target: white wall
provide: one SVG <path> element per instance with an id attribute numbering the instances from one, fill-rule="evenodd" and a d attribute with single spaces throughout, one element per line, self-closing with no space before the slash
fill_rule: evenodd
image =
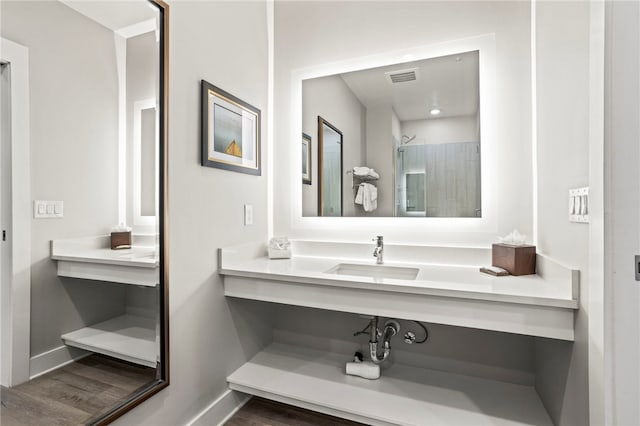
<path id="1" fill-rule="evenodd" d="M 640 374 L 637 363 L 640 358 L 640 284 L 634 280 L 633 256 L 640 254 L 640 193 L 638 189 L 640 180 L 638 165 L 640 158 L 640 59 L 640 4 L 636 2 L 607 2 L 606 9 L 605 128 L 605 220 L 606 252 L 605 274 L 606 286 L 605 301 L 605 332 L 607 337 L 605 355 L 607 407 L 606 419 L 609 424 L 626 425 L 640 425 Z"/>
<path id="2" fill-rule="evenodd" d="M 396 141 L 400 141 L 402 136 L 401 129 L 401 123 L 394 109 L 392 107 L 392 136 Z"/>
<path id="3" fill-rule="evenodd" d="M 274 159 L 274 204 L 279 208 L 274 220 L 275 233 L 298 238 L 350 240 L 365 241 L 372 237 L 371 225 L 388 239 L 398 242 L 441 244 L 488 245 L 498 235 L 505 234 L 516 228 L 530 236 L 532 231 L 531 117 L 530 50 L 530 5 L 526 2 L 396 2 L 392 1 L 370 2 L 305 2 L 276 2 L 275 111 Z M 292 212 L 290 184 L 292 177 L 289 168 L 292 142 L 291 131 L 296 125 L 292 120 L 292 71 L 410 47 L 430 45 L 495 32 L 496 90 L 491 92 L 495 95 L 496 134 L 492 141 L 496 149 L 491 160 L 500 165 L 490 169 L 495 175 L 492 186 L 486 189 L 495 193 L 496 214 L 494 223 L 481 230 L 474 228 L 476 221 L 447 226 L 426 226 L 426 219 L 404 219 L 404 224 L 420 224 L 400 229 L 388 226 L 386 222 L 370 220 L 371 226 L 358 226 L 356 220 L 340 219 L 313 222 L 313 226 L 300 226 L 292 220 Z M 299 22 L 304 22 L 305 31 L 300 31 Z"/>
<path id="4" fill-rule="evenodd" d="M 536 339 L 536 386 L 554 422 L 559 425 L 589 424 L 589 396 L 586 390 L 589 386 L 588 332 L 589 284 L 589 225 L 568 222 L 568 189 L 589 186 L 590 17 L 590 6 L 588 2 L 536 2 L 537 82 L 538 241 L 537 251 L 580 271 L 581 283 L 580 309 L 576 314 L 575 328 L 576 340 L 574 344 L 546 339 Z"/>
<path id="5" fill-rule="evenodd" d="M 373 235 L 382 234 L 387 241 L 433 244 L 487 245 L 496 235 L 509 232 L 515 227 L 530 235 L 532 228 L 530 35 L 530 4 L 522 2 L 382 2 L 276 2 L 275 122 L 274 219 L 275 234 L 301 238 L 344 241 L 349 240 L 368 241 Z M 291 71 L 298 69 L 414 46 L 419 46 L 485 34 L 496 33 L 496 117 L 496 164 L 507 165 L 500 169 L 495 189 L 499 226 L 489 235 L 478 232 L 425 232 L 412 217 L 403 220 L 413 224 L 411 235 L 394 232 L 382 222 L 360 222 L 361 229 L 351 225 L 334 226 L 335 222 L 321 228 L 292 228 L 290 214 L 293 209 L 288 191 L 289 172 L 286 167 L 291 144 L 289 130 L 296 126 L 291 120 Z M 469 329 L 433 325 L 431 329 L 435 336 L 429 345 L 407 349 L 407 359 L 434 368 L 447 368 L 452 371 L 467 372 L 470 364 L 489 377 L 503 375 L 532 377 L 535 364 L 533 358 L 533 339 L 504 333 L 490 333 Z M 338 346 L 360 341 L 351 335 L 357 326 L 363 327 L 361 318 L 345 314 L 279 306 L 274 339 L 298 341 L 305 332 L 309 332 L 309 343 L 322 345 L 325 339 L 333 339 Z M 385 143 L 386 157 L 390 159 L 392 131 L 391 110 L 373 117 L 373 111 L 367 110 L 367 165 L 379 168 L 370 158 L 370 135 L 378 136 Z M 299 31 L 298 22 L 305 22 L 305 32 Z M 372 154 L 382 154 L 379 149 Z"/>
<path id="6" fill-rule="evenodd" d="M 178 1 L 170 4 L 169 121 L 169 187 L 170 355 L 171 381 L 170 386 L 114 423 L 118 425 L 180 425 L 186 423 L 227 390 L 226 376 L 248 360 L 271 339 L 271 305 L 224 298 L 222 281 L 217 272 L 216 248 L 249 241 L 267 241 L 267 177 L 270 172 L 267 167 L 267 78 L 268 74 L 266 6 L 264 2 L 220 2 Z M 262 176 L 259 177 L 200 166 L 200 82 L 202 78 L 262 110 Z M 254 205 L 254 226 L 243 227 L 243 206 L 246 202 Z"/>
<path id="7" fill-rule="evenodd" d="M 401 122 L 401 127 L 403 134 L 411 137 L 416 134 L 416 139 L 409 144 L 436 144 L 466 142 L 477 142 L 479 138 L 477 130 L 478 120 L 474 114 L 468 116 L 446 117 L 432 119 L 418 120 L 410 120 Z"/>
<path id="8" fill-rule="evenodd" d="M 124 287 L 100 282 L 57 278 L 55 261 L 50 260 L 49 241 L 53 239 L 79 237 L 104 234 L 117 222 L 117 84 L 113 33 L 58 2 L 24 2 L 2 1 L 1 6 L 1 36 L 29 47 L 30 63 L 31 190 L 32 200 L 64 200 L 64 219 L 31 219 L 31 263 L 31 356 L 37 355 L 61 345 L 60 334 L 118 315 L 124 308 Z"/>
<path id="9" fill-rule="evenodd" d="M 318 130 L 317 119 L 319 115 L 343 133 L 343 173 L 342 177 L 343 201 L 343 215 L 352 216 L 358 214 L 361 209 L 355 207 L 351 177 L 345 173 L 354 167 L 363 165 L 365 135 L 363 131 L 366 119 L 364 107 L 349 88 L 341 77 L 336 76 L 307 80 L 303 85 L 303 113 L 302 131 L 312 137 L 311 149 L 312 153 L 312 185 L 302 185 L 303 216 L 317 216 L 318 186 Z"/>

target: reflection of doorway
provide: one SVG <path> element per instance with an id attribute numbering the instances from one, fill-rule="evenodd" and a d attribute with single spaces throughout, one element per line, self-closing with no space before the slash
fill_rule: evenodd
<path id="1" fill-rule="evenodd" d="M 318 171 L 319 175 L 318 179 L 319 183 L 318 192 L 318 216 L 336 216 L 338 217 L 343 215 L 342 178 L 342 159 L 343 161 L 342 149 L 343 135 L 341 131 L 323 119 L 322 117 L 318 116 Z"/>
<path id="2" fill-rule="evenodd" d="M 2 370 L 1 383 L 5 386 L 12 386 L 29 379 L 30 343 L 30 272 L 31 210 L 30 193 L 29 98 L 28 75 L 28 49 L 5 39 L 0 39 L 0 49 L 2 53 L 0 71 L 0 117 L 2 130 L 0 156 L 2 173 L 0 180 L 2 207 L 0 214 L 3 235 L 0 240 L 1 274 L 1 304 L 0 308 L 2 343 L 0 359 Z"/>

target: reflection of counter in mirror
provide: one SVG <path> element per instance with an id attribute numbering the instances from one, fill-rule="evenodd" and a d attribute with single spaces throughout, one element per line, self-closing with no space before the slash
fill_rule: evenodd
<path id="1" fill-rule="evenodd" d="M 30 299 L 21 305 L 12 304 L 12 312 L 30 312 L 27 321 L 12 321 L 12 333 L 29 334 L 30 348 L 8 360 L 2 357 L 2 369 L 10 368 L 10 375 L 2 374 L 2 385 L 22 393 L 44 386 L 63 370 L 67 372 L 104 365 L 114 371 L 101 378 L 103 387 L 115 391 L 95 397 L 97 404 L 63 410 L 65 402 L 54 399 L 64 394 L 74 401 L 89 397 L 77 394 L 83 386 L 62 385 L 61 393 L 47 392 L 47 404 L 62 409 L 52 414 L 66 424 L 105 424 L 168 385 L 168 319 L 166 262 L 166 178 L 167 32 L 168 26 L 167 5 L 160 0 L 134 0 L 125 2 L 48 1 L 44 2 L 2 1 L 1 6 L 1 37 L 23 45 L 29 59 L 28 79 L 32 100 L 29 111 L 31 149 L 26 164 L 12 164 L 12 168 L 28 168 L 32 183 L 22 189 L 27 199 L 55 200 L 55 217 L 48 219 L 46 209 L 29 222 Z M 108 233 L 119 223 L 133 227 L 133 249 L 111 251 Z M 127 375 L 136 370 L 136 381 Z M 17 416 L 27 411 L 15 408 Z"/>
<path id="2" fill-rule="evenodd" d="M 343 131 L 346 145 L 342 150 L 345 167 L 330 172 L 343 175 L 345 170 L 360 166 L 367 166 L 379 173 L 377 209 L 369 213 L 359 206 L 354 206 L 354 191 L 347 188 L 343 182 L 343 216 L 481 217 L 480 95 L 479 72 L 480 51 L 475 50 L 448 55 L 309 79 L 302 81 L 303 111 L 303 133 L 320 132 L 320 127 L 313 129 L 315 115 L 330 116 Z M 303 188 L 303 216 L 315 215 L 312 206 L 316 201 L 309 189 Z M 318 215 L 330 215 L 322 209 L 322 191 L 318 191 Z M 318 162 L 323 154 L 318 152 Z"/>

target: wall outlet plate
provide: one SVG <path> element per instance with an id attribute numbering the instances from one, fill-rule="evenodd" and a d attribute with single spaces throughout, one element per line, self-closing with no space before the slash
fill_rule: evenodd
<path id="1" fill-rule="evenodd" d="M 244 207 L 244 224 L 245 226 L 249 226 L 253 225 L 253 205 L 251 204 L 245 204 Z"/>
<path id="2" fill-rule="evenodd" d="M 589 223 L 589 187 L 582 187 L 584 188 L 569 189 L 569 221 L 579 223 Z"/>

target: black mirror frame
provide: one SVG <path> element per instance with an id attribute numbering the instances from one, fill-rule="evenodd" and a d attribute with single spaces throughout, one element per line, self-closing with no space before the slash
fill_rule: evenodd
<path id="1" fill-rule="evenodd" d="M 90 420 L 89 425 L 107 425 L 134 408 L 169 385 L 169 286 L 168 241 L 169 234 L 168 219 L 168 103 L 169 23 L 169 5 L 161 0 L 146 0 L 158 9 L 160 26 L 159 55 L 159 133 L 159 149 L 160 175 L 158 179 L 159 191 L 159 271 L 160 281 L 159 302 L 160 310 L 159 314 L 160 328 L 159 336 L 160 340 L 160 357 L 157 368 L 156 379 L 134 394 L 127 400 L 99 417 Z"/>

